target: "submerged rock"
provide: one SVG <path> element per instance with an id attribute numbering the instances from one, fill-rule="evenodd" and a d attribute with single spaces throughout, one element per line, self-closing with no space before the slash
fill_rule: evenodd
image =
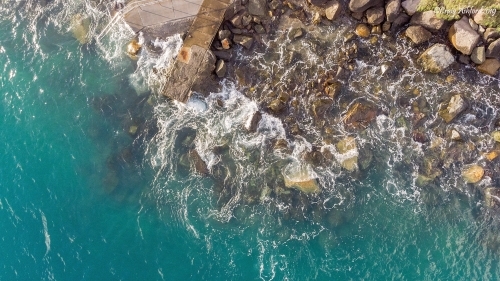
<path id="1" fill-rule="evenodd" d="M 343 120 L 346 126 L 355 128 L 357 129 L 366 127 L 370 123 L 376 118 L 377 114 L 377 110 L 371 106 L 358 102 L 349 108 L 346 114 L 343 118 Z"/>
<path id="2" fill-rule="evenodd" d="M 491 135 L 494 140 L 494 141 L 499 142 L 500 142 L 500 131 L 493 131 Z"/>
<path id="3" fill-rule="evenodd" d="M 342 167 L 352 172 L 358 169 L 358 157 L 359 153 L 356 144 L 355 138 L 351 137 L 347 137 L 337 143 L 336 147 L 339 153 L 337 159 L 340 163 Z"/>
<path id="4" fill-rule="evenodd" d="M 500 39 L 498 39 L 490 43 L 490 44 L 487 49 L 486 56 L 486 57 L 491 58 L 496 58 L 500 59 Z"/>
<path id="5" fill-rule="evenodd" d="M 480 181 L 484 175 L 484 170 L 481 166 L 477 165 L 471 165 L 467 167 L 462 171 L 462 175 L 466 183 L 476 183 Z"/>
<path id="6" fill-rule="evenodd" d="M 206 164 L 195 149 L 193 149 L 189 151 L 189 159 L 196 172 L 197 172 L 203 175 L 207 175 L 209 172 L 208 168 Z"/>
<path id="7" fill-rule="evenodd" d="M 286 166 L 283 172 L 284 181 L 286 187 L 291 188 L 295 188 L 305 193 L 316 193 L 320 191 L 319 185 L 316 180 L 317 176 L 310 166 L 311 165 L 294 162 Z"/>
<path id="8" fill-rule="evenodd" d="M 457 94 L 457 95 L 452 96 L 447 106 L 439 111 L 439 115 L 448 123 L 452 121 L 457 115 L 467 108 L 467 102 L 463 99 L 461 95 Z"/>
<path id="9" fill-rule="evenodd" d="M 459 20 L 454 23 L 449 30 L 448 35 L 449 39 L 453 45 L 455 49 L 466 55 L 470 55 L 478 43 L 480 39 L 479 34 L 474 30 L 472 28 L 469 23 L 468 18 L 464 16 Z"/>
<path id="10" fill-rule="evenodd" d="M 500 190 L 499 188 L 489 187 L 484 190 L 484 195 L 485 205 L 489 208 L 498 208 L 500 205 Z"/>
<path id="11" fill-rule="evenodd" d="M 81 14 L 75 14 L 71 19 L 71 30 L 73 34 L 73 35 L 81 44 L 85 44 L 89 41 L 88 34 L 90 27 L 90 18 L 86 17 Z"/>
<path id="12" fill-rule="evenodd" d="M 257 130 L 258 126 L 259 123 L 262 118 L 262 115 L 260 111 L 257 111 L 252 114 L 252 115 L 247 121 L 245 124 L 245 129 L 250 132 L 254 132 Z"/>
<path id="13" fill-rule="evenodd" d="M 455 60 L 449 49 L 446 45 L 442 44 L 435 44 L 429 48 L 419 57 L 417 61 L 421 64 L 425 71 L 433 73 L 437 73 L 441 72 L 452 64 Z"/>

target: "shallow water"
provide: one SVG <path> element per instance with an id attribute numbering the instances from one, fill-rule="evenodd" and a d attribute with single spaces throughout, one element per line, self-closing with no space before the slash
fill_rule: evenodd
<path id="1" fill-rule="evenodd" d="M 1 257 L 0 280 L 233 280 L 237 279 L 288 280 L 494 280 L 500 278 L 498 220 L 486 211 L 478 188 L 464 185 L 460 177 L 461 162 L 442 169 L 445 173 L 429 188 L 415 186 L 415 178 L 422 166 L 420 158 L 428 148 L 411 140 L 411 125 L 403 126 L 402 116 L 410 119 L 407 107 L 400 105 L 406 78 L 425 95 L 431 112 L 424 123 L 427 128 L 439 127 L 435 111 L 443 93 L 461 90 L 470 99 L 477 98 L 472 116 L 461 116 L 459 129 L 469 132 L 470 140 L 486 151 L 494 145 L 484 138 L 497 115 L 498 81 L 470 77 L 468 71 L 455 73 L 463 84 L 443 83 L 445 77 L 422 75 L 411 59 L 416 53 L 402 54 L 410 63 L 404 72 L 386 80 L 381 79 L 377 61 L 356 60 L 358 76 L 348 81 L 352 88 L 342 94 L 329 113 L 333 136 L 327 136 L 309 116 L 300 120 L 303 136 L 290 135 L 281 119 L 265 113 L 256 133 L 248 133 L 242 127 L 254 111 L 262 107 L 261 98 L 251 98 L 250 86 L 259 93 L 273 81 L 257 78 L 251 85 L 225 80 L 222 92 L 193 99 L 185 106 L 150 95 L 157 87 L 152 67 L 166 64 L 179 45 L 179 36 L 157 44 L 165 50 L 162 56 L 143 52 L 140 61 L 130 60 L 124 53 L 124 47 L 133 34 L 119 25 L 101 40 L 82 45 L 71 35 L 70 21 L 76 11 L 91 17 L 89 38 L 95 38 L 106 22 L 106 14 L 92 2 L 49 1 L 45 6 L 29 1 L 0 9 L 0 49 L 2 101 L 1 114 L 3 152 L 0 156 L 0 247 L 4 253 Z M 337 161 L 311 168 L 318 177 L 322 191 L 320 195 L 305 195 L 282 186 L 283 171 L 301 161 L 302 153 L 314 147 L 330 149 L 327 138 L 334 142 L 346 134 L 355 135 L 362 155 L 368 148 L 374 159 L 368 169 L 354 175 L 342 169 Z M 342 126 L 333 124 L 355 96 L 376 100 L 384 113 L 363 133 L 346 132 Z M 273 71 L 260 58 L 282 53 L 270 44 L 252 59 L 241 52 L 240 61 L 250 60 L 249 71 L 289 72 L 269 78 L 284 81 L 296 72 L 275 60 Z M 321 37 L 316 50 L 325 56 L 304 53 L 301 65 L 310 66 L 324 57 L 317 69 L 334 69 L 335 48 L 321 48 Z M 180 163 L 182 156 L 194 146 L 214 176 L 202 177 Z M 334 39 L 342 28 L 327 28 L 328 40 L 340 48 L 343 41 Z M 277 138 L 287 139 L 289 151 L 271 149 Z M 477 186 L 484 187 L 496 182 L 488 177 Z M 306 80 L 316 80 L 315 74 L 306 74 Z M 137 134 L 128 133 L 133 126 L 137 127 Z"/>

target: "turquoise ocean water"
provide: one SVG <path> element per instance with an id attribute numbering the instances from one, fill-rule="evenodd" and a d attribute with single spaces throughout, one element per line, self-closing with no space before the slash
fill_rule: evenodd
<path id="1" fill-rule="evenodd" d="M 105 17 L 93 10 L 92 2 L 50 2 L 45 6 L 30 1 L 2 7 L 0 14 L 0 83 L 1 91 L 0 122 L 2 130 L 0 134 L 0 280 L 498 280 L 500 276 L 498 222 L 482 214 L 479 195 L 445 191 L 432 193 L 434 204 L 425 204 L 416 199 L 411 179 L 397 176 L 390 164 L 374 167 L 361 179 L 338 178 L 334 184 L 350 194 L 335 203 L 319 206 L 333 210 L 324 221 L 315 219 L 316 209 L 305 211 L 301 219 L 285 219 L 280 205 L 264 200 L 259 204 L 229 203 L 220 208 L 214 195 L 212 179 L 189 175 L 172 162 L 178 157 L 173 138 L 162 138 L 161 134 L 181 134 L 183 127 L 194 128 L 208 138 L 211 126 L 220 123 L 226 124 L 213 135 L 231 130 L 230 113 L 220 113 L 210 105 L 208 111 L 195 105 L 192 111 L 163 100 L 148 103 L 149 93 L 134 85 L 136 63 L 123 54 L 124 45 L 131 36 L 124 33 L 114 41 L 82 45 L 72 37 L 69 26 L 71 15 L 81 11 L 92 15 L 93 20 Z M 261 176 L 257 173 L 245 174 L 246 167 L 238 167 L 246 179 Z M 132 125 L 139 125 L 139 133 L 132 136 L 127 132 Z"/>

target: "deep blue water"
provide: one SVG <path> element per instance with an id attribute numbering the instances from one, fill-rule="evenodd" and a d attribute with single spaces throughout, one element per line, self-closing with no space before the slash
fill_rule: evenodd
<path id="1" fill-rule="evenodd" d="M 315 206 L 300 218 L 286 219 L 280 207 L 268 201 L 258 204 L 239 203 L 225 212 L 219 208 L 212 188 L 214 180 L 198 176 L 186 176 L 182 170 L 164 159 L 177 159 L 171 147 L 151 139 L 154 134 L 168 134 L 169 120 L 179 126 L 193 127 L 205 132 L 227 115 L 218 115 L 212 106 L 207 112 L 186 111 L 160 98 L 158 104 L 146 102 L 150 92 L 138 93 L 130 80 L 137 64 L 119 51 L 113 59 L 95 43 L 82 45 L 72 37 L 67 24 L 73 10 L 83 7 L 71 1 L 71 8 L 36 8 L 50 14 L 29 16 L 35 8 L 1 9 L 0 15 L 0 85 L 2 92 L 1 106 L 0 161 L 0 280 L 416 280 L 497 280 L 500 276 L 497 222 L 481 216 L 479 197 L 451 191 L 434 191 L 429 193 L 433 198 L 427 204 L 415 199 L 409 178 L 399 175 L 388 164 L 373 168 L 362 179 L 340 178 L 334 184 L 348 193 L 347 202 L 330 207 L 324 220 L 314 218 L 324 206 Z M 131 125 L 141 124 L 140 134 L 131 136 L 128 132 Z M 124 40 L 111 42 L 106 46 L 118 45 L 123 50 L 127 35 Z M 403 175 L 411 175 L 410 168 L 402 165 Z M 259 178 L 259 173 L 244 176 Z M 166 154 L 155 160 L 162 151 Z"/>

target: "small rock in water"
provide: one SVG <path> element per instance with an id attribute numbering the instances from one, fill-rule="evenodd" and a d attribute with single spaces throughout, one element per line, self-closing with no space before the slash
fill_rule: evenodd
<path id="1" fill-rule="evenodd" d="M 471 165 L 467 167 L 462 171 L 462 175 L 466 183 L 475 183 L 479 182 L 482 178 L 484 174 L 484 170 L 481 166 L 477 165 Z"/>
<path id="2" fill-rule="evenodd" d="M 373 107 L 369 105 L 363 104 L 358 102 L 351 106 L 348 110 L 346 114 L 343 118 L 344 123 L 347 127 L 351 127 L 357 129 L 363 128 L 367 126 L 376 118 L 377 114 L 377 110 Z"/>
<path id="3" fill-rule="evenodd" d="M 464 110 L 466 109 L 468 105 L 466 101 L 463 99 L 461 95 L 458 94 L 453 96 L 452 97 L 446 108 L 439 110 L 439 114 L 446 122 L 447 123 L 451 122 L 454 118 Z"/>
<path id="4" fill-rule="evenodd" d="M 361 37 L 365 38 L 369 37 L 370 33 L 370 30 L 366 24 L 358 24 L 356 27 L 355 31 L 356 35 L 360 36 Z"/>
<path id="5" fill-rule="evenodd" d="M 455 60 L 454 56 L 451 53 L 449 49 L 446 45 L 442 44 L 435 44 L 428 49 L 418 58 L 418 62 L 423 66 L 424 70 L 433 73 L 438 73 L 442 71 L 451 65 Z"/>
<path id="6" fill-rule="evenodd" d="M 330 107 L 333 103 L 333 100 L 329 98 L 323 97 L 324 98 L 319 98 L 314 100 L 312 106 L 312 110 L 315 116 L 317 117 L 323 115 Z"/>
<path id="7" fill-rule="evenodd" d="M 257 130 L 258 126 L 259 123 L 262 118 L 262 115 L 260 111 L 257 111 L 252 114 L 252 115 L 247 121 L 245 124 L 245 129 L 250 132 L 254 132 Z"/>
<path id="8" fill-rule="evenodd" d="M 450 138 L 455 141 L 459 141 L 461 140 L 461 136 L 460 135 L 456 130 L 452 130 L 451 133 L 451 134 Z"/>
<path id="9" fill-rule="evenodd" d="M 215 70 L 217 77 L 222 78 L 225 76 L 227 67 L 226 68 L 226 64 L 223 59 L 219 59 L 216 64 L 216 68 Z"/>
<path id="10" fill-rule="evenodd" d="M 321 14 L 318 12 L 316 12 L 313 17 L 312 22 L 312 23 L 316 25 L 320 23 L 321 21 Z"/>
<path id="11" fill-rule="evenodd" d="M 490 59 L 487 59 L 481 64 L 477 66 L 477 70 L 482 73 L 492 76 L 494 76 L 497 74 L 498 70 L 500 67 L 500 62 L 498 59 L 494 58 Z"/>
<path id="12" fill-rule="evenodd" d="M 255 40 L 251 37 L 240 35 L 234 35 L 233 41 L 238 44 L 241 45 L 247 49 L 250 49 L 253 43 L 253 40 Z"/>
<path id="13" fill-rule="evenodd" d="M 130 126 L 128 131 L 130 135 L 135 135 L 137 133 L 138 127 L 134 125 Z"/>
<path id="14" fill-rule="evenodd" d="M 141 46 L 137 40 L 135 39 L 133 39 L 127 46 L 127 53 L 132 57 L 136 57 L 138 54 L 141 48 Z"/>
<path id="15" fill-rule="evenodd" d="M 424 187 L 430 184 L 433 180 L 434 179 L 421 174 L 420 173 L 417 177 L 415 184 L 419 187 Z"/>
<path id="16" fill-rule="evenodd" d="M 335 99 L 335 97 L 339 94 L 341 90 L 341 86 L 342 86 L 340 82 L 336 81 L 334 83 L 330 84 L 325 87 L 325 92 L 330 98 Z"/>
<path id="17" fill-rule="evenodd" d="M 276 114 L 281 112 L 284 108 L 285 110 L 285 104 L 282 100 L 278 99 L 272 100 L 268 107 L 272 112 Z"/>
<path id="18" fill-rule="evenodd" d="M 221 43 L 223 49 L 226 50 L 230 49 L 231 47 L 231 42 L 229 38 L 226 38 L 222 40 Z"/>
<path id="19" fill-rule="evenodd" d="M 297 39 L 303 36 L 305 32 L 303 28 L 297 27 L 299 28 L 292 28 L 288 33 L 288 37 L 290 40 Z"/>
<path id="20" fill-rule="evenodd" d="M 485 205 L 489 208 L 493 208 L 498 207 L 500 206 L 500 190 L 499 188 L 489 187 L 484 190 L 485 201 Z"/>
<path id="21" fill-rule="evenodd" d="M 496 151 L 492 151 L 488 153 L 486 153 L 484 154 L 485 158 L 490 161 L 492 161 L 498 157 L 498 153 Z"/>
<path id="22" fill-rule="evenodd" d="M 497 142 L 500 142 L 500 131 L 493 131 L 491 135 L 493 139 Z"/>

